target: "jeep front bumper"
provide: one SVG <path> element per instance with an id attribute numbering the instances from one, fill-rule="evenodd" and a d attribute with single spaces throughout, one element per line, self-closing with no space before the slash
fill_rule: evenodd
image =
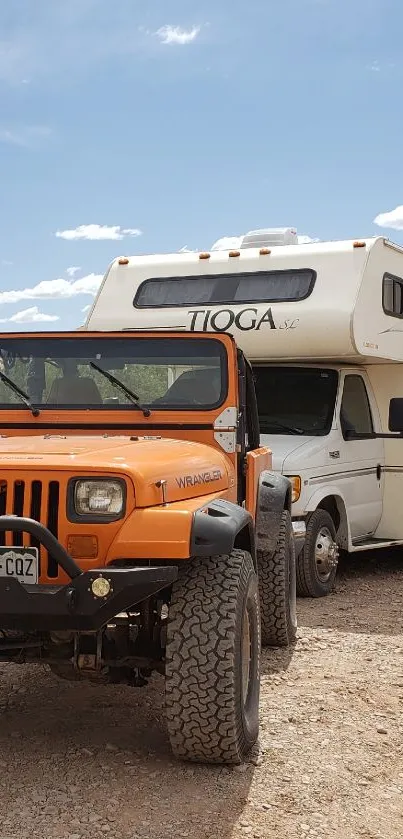
<path id="1" fill-rule="evenodd" d="M 109 622 L 118 614 L 131 609 L 147 598 L 170 586 L 178 577 L 178 567 L 170 565 L 121 568 L 109 567 L 83 572 L 50 531 L 41 524 L 31 519 L 12 516 L 0 516 L 0 530 L 28 533 L 40 542 L 71 580 L 66 585 L 25 585 L 14 578 L 0 577 L 0 629 L 11 629 L 25 631 L 71 630 L 76 631 L 96 631 Z M 108 592 L 104 597 L 93 593 L 93 584 L 96 579 L 106 580 Z M 103 587 L 96 584 L 95 590 Z"/>

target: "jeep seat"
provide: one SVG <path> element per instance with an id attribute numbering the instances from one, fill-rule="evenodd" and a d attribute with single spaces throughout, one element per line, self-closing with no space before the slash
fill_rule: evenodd
<path id="1" fill-rule="evenodd" d="M 97 405 L 102 404 L 102 399 L 97 386 L 92 378 L 88 377 L 71 376 L 67 375 L 54 380 L 51 386 L 47 400 L 48 404 L 63 405 Z"/>
<path id="2" fill-rule="evenodd" d="M 168 405 L 178 403 L 185 403 L 192 404 L 196 403 L 208 405 L 217 403 L 220 397 L 221 387 L 221 379 L 219 370 L 212 368 L 205 368 L 203 369 L 187 371 L 181 374 L 168 390 L 165 395 L 153 403 L 155 405 Z"/>

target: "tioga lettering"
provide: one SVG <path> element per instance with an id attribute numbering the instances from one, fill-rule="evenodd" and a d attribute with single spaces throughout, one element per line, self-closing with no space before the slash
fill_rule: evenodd
<path id="1" fill-rule="evenodd" d="M 274 321 L 271 307 L 258 318 L 258 309 L 253 307 L 247 307 L 235 313 L 232 309 L 226 308 L 215 311 L 203 309 L 197 309 L 189 310 L 188 314 L 192 316 L 190 327 L 190 331 L 207 331 L 211 329 L 214 331 L 228 331 L 233 325 L 241 331 L 259 330 L 263 324 L 268 324 L 270 329 L 277 329 L 276 325 Z"/>
<path id="2" fill-rule="evenodd" d="M 195 486 L 213 482 L 220 480 L 222 478 L 222 474 L 221 470 L 213 470 L 201 473 L 190 475 L 183 476 L 176 478 L 177 485 L 181 488 L 193 487 Z"/>

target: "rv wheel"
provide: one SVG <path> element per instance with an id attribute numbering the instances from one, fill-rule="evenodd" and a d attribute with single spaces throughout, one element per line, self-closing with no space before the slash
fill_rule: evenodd
<path id="1" fill-rule="evenodd" d="M 337 569 L 339 551 L 336 540 L 336 531 L 334 523 L 329 513 L 324 510 L 317 509 L 312 514 L 307 523 L 305 544 L 297 560 L 297 594 L 302 597 L 320 598 L 327 595 L 333 590 Z"/>

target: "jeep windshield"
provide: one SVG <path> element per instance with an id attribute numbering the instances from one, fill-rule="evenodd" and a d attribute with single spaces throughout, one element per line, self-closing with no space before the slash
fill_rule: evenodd
<path id="1" fill-rule="evenodd" d="M 227 394 L 227 356 L 225 346 L 216 339 L 192 339 L 169 337 L 139 337 L 132 335 L 126 337 L 92 336 L 65 337 L 61 334 L 48 337 L 32 335 L 13 337 L 0 336 L 0 370 L 28 399 L 30 404 L 42 411 L 49 409 L 125 410 L 132 411 L 145 406 L 153 412 L 161 410 L 213 409 L 223 402 Z M 0 377 L 0 410 L 30 410 L 19 394 Z"/>
<path id="2" fill-rule="evenodd" d="M 253 370 L 254 374 L 261 434 L 322 436 L 328 434 L 331 428 L 337 391 L 338 375 L 335 370 L 323 368 L 312 368 L 280 366 L 255 367 Z"/>

